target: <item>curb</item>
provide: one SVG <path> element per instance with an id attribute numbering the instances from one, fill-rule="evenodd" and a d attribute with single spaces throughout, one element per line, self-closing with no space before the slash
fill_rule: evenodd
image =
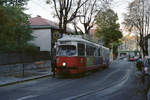
<path id="1" fill-rule="evenodd" d="M 10 82 L 2 84 L 0 84 L 0 87 L 9 86 L 9 85 L 13 85 L 21 83 L 30 81 L 39 79 L 44 78 L 46 78 L 52 76 L 52 74 L 48 74 L 46 75 L 38 76 L 30 78 L 18 80 L 19 81 Z"/>

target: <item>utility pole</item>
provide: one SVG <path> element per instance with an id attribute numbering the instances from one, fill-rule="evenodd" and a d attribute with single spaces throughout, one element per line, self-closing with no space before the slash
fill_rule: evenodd
<path id="1" fill-rule="evenodd" d="M 24 63 L 25 62 L 24 58 L 25 60 L 24 55 L 24 43 L 23 41 L 22 48 L 22 77 L 26 76 L 25 75 L 24 68 Z"/>
<path id="2" fill-rule="evenodd" d="M 112 62 L 113 60 L 113 43 L 111 43 L 112 49 L 111 47 L 111 51 L 110 58 Z"/>

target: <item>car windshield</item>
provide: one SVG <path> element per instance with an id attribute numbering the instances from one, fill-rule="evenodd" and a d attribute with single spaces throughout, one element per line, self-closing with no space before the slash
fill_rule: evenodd
<path id="1" fill-rule="evenodd" d="M 62 45 L 58 47 L 57 57 L 58 56 L 72 56 L 76 55 L 76 47 L 72 45 Z"/>

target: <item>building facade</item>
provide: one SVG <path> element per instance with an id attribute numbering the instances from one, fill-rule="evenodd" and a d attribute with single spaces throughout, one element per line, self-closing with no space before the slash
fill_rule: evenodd
<path id="1" fill-rule="evenodd" d="M 29 19 L 30 24 L 30 28 L 31 27 L 33 32 L 32 34 L 35 38 L 31 41 L 28 42 L 31 43 L 36 46 L 40 48 L 40 51 L 49 51 L 50 53 L 51 48 L 54 46 L 56 41 L 57 41 L 59 33 L 59 25 L 56 23 L 49 20 L 45 19 L 40 16 L 35 17 Z M 72 31 L 71 29 L 67 27 L 67 30 L 68 34 L 71 33 L 73 33 L 73 29 Z"/>
<path id="2" fill-rule="evenodd" d="M 32 34 L 34 37 L 35 38 L 31 41 L 28 42 L 31 43 L 36 46 L 40 48 L 40 51 L 49 51 L 50 53 L 51 49 L 52 46 L 50 45 L 52 44 L 51 42 L 52 40 L 53 30 L 58 30 L 58 25 L 55 23 L 49 20 L 45 19 L 40 16 L 36 16 L 38 17 L 34 17 L 29 19 L 30 23 L 30 27 L 32 28 Z"/>
<path id="3" fill-rule="evenodd" d="M 122 57 L 128 56 L 133 54 L 130 52 L 136 51 L 140 51 L 140 49 L 137 42 L 137 37 L 135 36 L 126 35 L 122 40 L 122 44 L 119 46 L 118 47 L 118 56 L 119 58 Z"/>

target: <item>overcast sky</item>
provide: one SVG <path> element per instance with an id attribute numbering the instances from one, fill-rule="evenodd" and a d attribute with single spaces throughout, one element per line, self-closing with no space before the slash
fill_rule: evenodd
<path id="1" fill-rule="evenodd" d="M 57 22 L 57 18 L 54 17 L 53 14 L 52 8 L 48 5 L 46 4 L 46 0 L 31 0 L 27 3 L 29 4 L 25 7 L 29 9 L 25 11 L 26 13 L 31 15 L 31 17 L 35 17 L 35 16 L 39 15 L 44 18 Z M 119 21 L 120 25 L 123 21 L 123 16 L 122 14 L 126 12 L 127 12 L 127 8 L 129 3 L 133 1 L 134 0 L 114 0 L 112 4 L 112 9 L 116 12 L 118 13 Z"/>

